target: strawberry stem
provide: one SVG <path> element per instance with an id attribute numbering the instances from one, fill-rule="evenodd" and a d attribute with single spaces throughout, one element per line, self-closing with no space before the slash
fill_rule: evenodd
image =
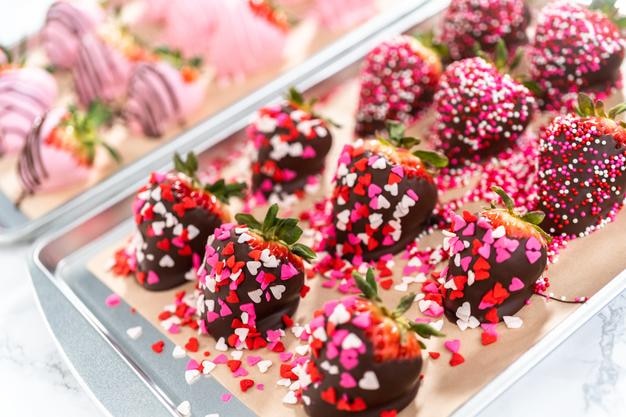
<path id="1" fill-rule="evenodd" d="M 446 61 L 450 61 L 450 56 L 449 49 L 447 45 L 437 42 L 433 31 L 427 31 L 429 32 L 418 33 L 414 33 L 413 36 L 418 41 L 426 48 L 430 49 L 432 51 L 438 56 L 440 60 Z"/>
<path id="2" fill-rule="evenodd" d="M 494 186 L 490 189 L 500 197 L 505 205 L 507 210 L 510 215 L 527 223 L 534 229 L 549 243 L 553 238 L 539 226 L 543 221 L 545 217 L 545 213 L 542 211 L 530 211 L 523 215 L 518 214 L 513 200 L 500 186 Z M 491 202 L 491 209 L 496 209 L 495 202 Z"/>
<path id="3" fill-rule="evenodd" d="M 581 117 L 597 117 L 606 118 L 614 120 L 620 115 L 626 112 L 626 103 L 622 103 L 615 106 L 608 111 L 608 114 L 605 110 L 603 102 L 599 100 L 594 102 L 592 98 L 586 94 L 580 93 L 578 96 L 578 103 L 576 109 L 576 113 Z"/>
<path id="4" fill-rule="evenodd" d="M 173 161 L 175 170 L 190 178 L 194 187 L 198 188 L 210 193 L 222 202 L 227 204 L 230 198 L 235 197 L 242 197 L 246 187 L 246 183 L 226 183 L 224 179 L 221 179 L 212 184 L 205 184 L 198 178 L 197 173 L 199 166 L 197 157 L 193 152 L 189 152 L 185 160 L 183 160 L 179 154 L 175 153 Z"/>
<path id="5" fill-rule="evenodd" d="M 410 150 L 422 142 L 419 138 L 407 136 L 405 134 L 405 127 L 402 123 L 392 120 L 386 120 L 387 138 L 378 137 L 378 140 L 383 143 L 403 149 Z M 424 163 L 432 168 L 439 169 L 446 167 L 448 164 L 448 158 L 444 155 L 438 152 L 423 150 L 415 150 L 412 154 L 420 159 Z"/>
<path id="6" fill-rule="evenodd" d="M 279 208 L 277 204 L 273 204 L 268 210 L 262 223 L 257 220 L 254 216 L 250 214 L 240 213 L 235 216 L 236 221 L 240 224 L 248 227 L 252 230 L 261 235 L 264 240 L 279 242 L 288 248 L 291 252 L 307 261 L 313 260 L 316 256 L 314 251 L 309 247 L 298 242 L 304 231 L 298 225 L 298 219 L 294 218 L 287 218 L 283 219 L 278 217 Z"/>
<path id="7" fill-rule="evenodd" d="M 423 338 L 428 339 L 432 336 L 442 337 L 444 335 L 427 324 L 412 322 L 403 315 L 411 308 L 415 300 L 416 295 L 412 293 L 403 296 L 398 304 L 392 312 L 383 304 L 378 292 L 374 271 L 372 268 L 368 268 L 365 277 L 356 271 L 352 274 L 354 281 L 361 292 L 362 297 L 368 300 L 378 307 L 384 316 L 394 321 L 400 330 L 403 339 L 406 331 L 413 332 Z M 420 341 L 421 346 L 424 347 L 423 343 Z"/>
<path id="8" fill-rule="evenodd" d="M 201 57 L 197 56 L 192 57 L 188 59 L 183 56 L 180 50 L 176 49 L 172 49 L 166 46 L 159 46 L 152 51 L 160 58 L 168 62 L 177 69 L 180 69 L 187 66 L 193 68 L 198 69 L 202 67 L 203 61 Z"/>
<path id="9" fill-rule="evenodd" d="M 285 99 L 291 104 L 295 107 L 301 110 L 310 114 L 315 118 L 320 119 L 333 126 L 337 128 L 341 128 L 341 125 L 340 125 L 329 118 L 326 118 L 318 114 L 313 110 L 319 99 L 314 98 L 306 100 L 304 96 L 297 88 L 292 86 L 290 87 L 285 95 Z"/>

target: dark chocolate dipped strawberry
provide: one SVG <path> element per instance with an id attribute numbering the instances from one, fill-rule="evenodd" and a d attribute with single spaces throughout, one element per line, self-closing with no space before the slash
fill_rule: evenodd
<path id="1" fill-rule="evenodd" d="M 314 113 L 313 108 L 316 100 L 306 101 L 298 91 L 292 88 L 284 100 L 277 104 L 267 106 L 259 110 L 247 130 L 248 135 L 253 144 L 257 154 L 252 164 L 252 191 L 266 199 L 281 200 L 287 196 L 303 192 L 307 186 L 318 184 L 320 175 L 324 168 L 326 156 L 332 146 L 332 138 L 329 128 L 330 122 Z"/>
<path id="2" fill-rule="evenodd" d="M 359 102 L 356 118 L 356 126 L 355 133 L 360 137 L 372 137 L 377 132 L 384 129 L 387 120 L 394 120 L 404 124 L 411 124 L 431 104 L 442 70 L 442 65 L 438 54 L 413 36 L 401 35 L 380 44 L 369 53 L 365 59 L 359 78 L 361 86 Z"/>
<path id="3" fill-rule="evenodd" d="M 587 96 L 583 94 L 579 95 L 578 115 L 571 114 L 556 117 L 541 135 L 539 159 L 539 208 L 547 214 L 542 226 L 551 235 L 581 236 L 585 235 L 609 222 L 623 206 L 626 193 L 626 123 L 614 119 L 626 111 L 626 104 L 619 105 L 606 112 L 602 102 L 594 102 Z"/>
<path id="4" fill-rule="evenodd" d="M 476 46 L 488 53 L 494 53 L 498 42 L 502 39 L 512 51 L 527 42 L 526 30 L 531 18 L 529 9 L 524 0 L 453 0 L 445 12 L 436 38 L 437 42 L 447 47 L 451 59 L 457 60 L 474 56 L 476 52 Z"/>
<path id="5" fill-rule="evenodd" d="M 429 221 L 438 197 L 437 189 L 433 177 L 437 169 L 446 166 L 447 160 L 443 155 L 419 150 L 412 153 L 411 149 L 420 142 L 417 138 L 404 137 L 404 127 L 396 122 L 389 122 L 389 137 L 369 140 L 360 140 L 345 146 L 339 158 L 334 191 L 332 196 L 335 248 L 337 255 L 350 259 L 359 256 L 366 260 L 374 260 L 385 254 L 394 254 L 405 248 L 408 243 L 415 239 Z"/>
<path id="6" fill-rule="evenodd" d="M 507 67 L 508 57 L 506 47 L 500 41 L 494 64 L 480 57 L 466 59 L 452 63 L 442 75 L 438 91 L 435 95 L 435 107 L 438 115 L 435 128 L 437 140 L 440 147 L 449 158 L 451 166 L 459 166 L 472 162 L 479 162 L 503 151 L 514 145 L 531 121 L 536 103 L 531 93 L 526 87 L 515 80 L 508 74 L 501 72 Z"/>
<path id="7" fill-rule="evenodd" d="M 148 183 L 139 190 L 133 204 L 133 209 L 138 232 L 133 243 L 136 261 L 135 274 L 136 279 L 145 289 L 158 291 L 166 290 L 196 279 L 196 271 L 200 265 L 208 237 L 221 225 L 231 220 L 231 216 L 226 205 L 230 197 L 240 195 L 245 188 L 244 184 L 228 184 L 222 179 L 213 184 L 203 184 L 197 176 L 198 164 L 194 154 L 190 152 L 184 162 L 177 153 L 174 159 L 175 170 L 165 173 L 152 173 Z"/>
<path id="8" fill-rule="evenodd" d="M 421 349 L 423 345 L 417 336 L 428 338 L 442 335 L 428 325 L 412 322 L 403 316 L 416 299 L 414 294 L 405 295 L 394 310 L 386 309 L 378 296 L 373 272 L 370 268 L 365 278 L 355 273 L 356 282 L 363 294 L 359 297 L 348 297 L 338 301 L 327 302 L 322 309 L 315 313 L 310 325 L 311 337 L 311 358 L 307 364 L 304 378 L 299 378 L 303 388 L 301 397 L 308 415 L 312 417 L 346 417 L 351 416 L 374 417 L 393 415 L 403 409 L 415 399 L 421 380 L 422 361 Z"/>
<path id="9" fill-rule="evenodd" d="M 538 16 L 534 39 L 531 43 L 528 54 L 530 75 L 542 91 L 540 105 L 544 108 L 558 110 L 564 107 L 570 109 L 575 106 L 577 94 L 581 92 L 592 94 L 597 98 L 605 98 L 615 87 L 621 79 L 620 67 L 623 60 L 626 44 L 620 32 L 623 21 L 618 19 L 613 1 L 599 1 L 593 2 L 601 11 L 591 10 L 584 6 L 568 1 L 551 2 L 543 8 Z M 619 25 L 610 19 L 615 18 Z"/>
<path id="10" fill-rule="evenodd" d="M 19 156 L 17 172 L 22 188 L 22 194 L 18 203 L 24 198 L 35 193 L 55 191 L 77 184 L 86 182 L 94 170 L 97 152 L 102 147 L 112 159 L 119 163 L 122 157 L 101 137 L 101 128 L 111 119 L 111 111 L 99 102 L 93 102 L 87 111 L 82 111 L 73 106 L 55 108 L 38 118 L 33 125 Z"/>
<path id="11" fill-rule="evenodd" d="M 520 310 L 534 293 L 534 285 L 544 271 L 547 263 L 547 252 L 546 247 L 549 237 L 538 225 L 543 219 L 544 215 L 540 210 L 520 215 L 511 198 L 499 187 L 494 187 L 493 191 L 500 195 L 507 208 L 498 208 L 492 203 L 491 207 L 475 215 L 466 211 L 461 215 L 455 215 L 452 222 L 451 229 L 444 241 L 444 249 L 449 250 L 450 260 L 447 267 L 441 274 L 445 279 L 444 288 L 445 292 L 443 305 L 446 316 L 462 329 L 469 327 L 474 328 L 485 322 L 497 323 L 506 316 L 512 316 Z"/>
<path id="12" fill-rule="evenodd" d="M 262 224 L 252 216 L 245 214 L 236 215 L 237 223 L 228 223 L 218 227 L 208 241 L 204 260 L 199 270 L 199 287 L 203 292 L 198 302 L 202 328 L 218 340 L 223 339 L 230 347 L 252 349 L 264 346 L 267 331 L 285 328 L 286 318 L 294 314 L 299 304 L 304 286 L 304 261 L 311 261 L 315 256 L 311 249 L 298 242 L 303 232 L 295 218 L 282 219 L 277 217 L 278 205 L 274 204 L 269 209 Z"/>

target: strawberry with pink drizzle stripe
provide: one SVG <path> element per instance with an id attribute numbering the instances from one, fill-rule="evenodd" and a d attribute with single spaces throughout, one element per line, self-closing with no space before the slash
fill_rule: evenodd
<path id="1" fill-rule="evenodd" d="M 596 98 L 603 99 L 621 83 L 620 67 L 624 57 L 626 44 L 618 26 L 611 18 L 619 22 L 615 7 L 597 2 L 602 7 L 609 6 L 601 11 L 590 10 L 584 6 L 567 1 L 551 2 L 544 7 L 538 17 L 535 34 L 529 50 L 530 74 L 544 93 L 539 104 L 548 109 L 559 110 L 564 107 L 570 109 L 576 104 L 577 93 L 582 92 L 593 94 Z M 609 15 L 603 14 L 605 10 Z"/>
<path id="2" fill-rule="evenodd" d="M 411 153 L 411 149 L 420 142 L 416 138 L 405 137 L 403 126 L 395 122 L 388 122 L 389 137 L 383 139 L 361 140 L 345 146 L 339 158 L 332 201 L 333 205 L 332 219 L 334 226 L 334 236 L 329 237 L 329 246 L 335 249 L 337 255 L 349 259 L 359 256 L 367 260 L 375 260 L 385 254 L 394 254 L 405 248 L 407 244 L 414 240 L 427 223 L 437 202 L 438 194 L 433 177 L 437 169 L 447 166 L 447 159 L 441 154 L 419 150 Z"/>
<path id="3" fill-rule="evenodd" d="M 462 329 L 478 327 L 482 323 L 496 323 L 506 316 L 512 316 L 524 306 L 533 294 L 536 281 L 542 276 L 547 263 L 547 244 L 550 237 L 538 226 L 544 218 L 544 213 L 539 211 L 519 215 L 511 198 L 499 187 L 494 187 L 493 191 L 500 195 L 506 205 L 506 209 L 498 208 L 492 203 L 491 207 L 475 215 L 465 211 L 462 216 L 455 215 L 452 221 L 451 231 L 446 233 L 444 249 L 449 250 L 450 258 L 448 265 L 440 275 L 446 279 L 443 285 L 445 315 Z"/>
<path id="4" fill-rule="evenodd" d="M 196 58 L 187 60 L 182 57 L 179 51 L 175 51 L 165 47 L 155 49 L 157 61 L 151 62 L 142 62 L 135 67 L 129 81 L 124 113 L 131 127 L 150 137 L 161 137 L 166 129 L 174 123 L 183 125 L 187 117 L 193 114 L 202 104 L 206 95 L 207 79 L 200 76 L 201 60 Z"/>
<path id="5" fill-rule="evenodd" d="M 289 317 L 294 314 L 305 291 L 303 261 L 309 261 L 316 256 L 311 249 L 297 242 L 304 231 L 297 226 L 297 219 L 281 219 L 277 217 L 278 205 L 273 205 L 269 209 L 262 224 L 252 216 L 245 214 L 236 215 L 237 223 L 227 223 L 218 228 L 208 241 L 204 260 L 198 272 L 199 286 L 203 293 L 198 299 L 198 307 L 201 318 L 201 327 L 215 338 L 232 347 L 254 349 L 267 345 L 265 337 L 270 331 L 281 329 L 290 321 Z"/>
<path id="6" fill-rule="evenodd" d="M 252 191 L 263 199 L 281 200 L 291 195 L 300 194 L 309 186 L 319 184 L 319 177 L 325 167 L 325 158 L 332 145 L 332 138 L 329 128 L 329 122 L 313 112 L 314 101 L 306 101 L 299 92 L 292 88 L 284 100 L 278 104 L 266 106 L 258 111 L 248 129 L 247 133 L 256 151 L 256 157 L 252 164 Z"/>
<path id="7" fill-rule="evenodd" d="M 584 236 L 610 222 L 624 205 L 626 193 L 626 123 L 614 119 L 626 111 L 626 104 L 621 104 L 606 112 L 601 102 L 594 103 L 589 96 L 582 94 L 579 96 L 578 115 L 571 114 L 556 117 L 541 135 L 539 153 L 539 209 L 545 211 L 546 217 L 542 225 L 550 234 L 572 237 Z"/>
<path id="8" fill-rule="evenodd" d="M 73 68 L 76 62 L 82 37 L 94 31 L 105 19 L 103 9 L 94 1 L 77 1 L 61 0 L 52 4 L 47 12 L 45 22 L 40 34 L 42 45 L 52 65 L 66 69 Z"/>
<path id="9" fill-rule="evenodd" d="M 456 167 L 472 162 L 478 162 L 501 152 L 514 145 L 523 133 L 531 121 L 536 103 L 529 90 L 510 76 L 501 72 L 507 61 L 507 52 L 503 44 L 499 43 L 495 65 L 482 58 L 469 58 L 452 63 L 443 73 L 438 91 L 435 95 L 435 107 L 437 112 L 436 135 L 439 145 L 450 160 L 450 165 Z"/>
<path id="10" fill-rule="evenodd" d="M 457 60 L 474 56 L 476 52 L 476 46 L 487 53 L 493 53 L 499 40 L 503 40 L 512 51 L 527 42 L 526 29 L 530 21 L 530 11 L 524 0 L 453 0 L 445 12 L 437 36 L 437 43 L 447 46 L 451 60 Z"/>
<path id="11" fill-rule="evenodd" d="M 43 69 L 31 67 L 21 67 L 12 63 L 11 55 L 7 50 L 5 63 L 0 65 L 0 155 L 4 153 L 14 153 L 21 150 L 30 131 L 35 121 L 51 108 L 58 95 L 58 89 L 56 81 L 53 76 Z"/>
<path id="12" fill-rule="evenodd" d="M 106 150 L 112 159 L 119 163 L 121 159 L 118 153 L 100 137 L 100 128 L 111 119 L 111 111 L 100 103 L 94 102 L 87 111 L 81 111 L 72 106 L 68 108 L 56 108 L 37 119 L 28 136 L 25 144 L 19 156 L 17 171 L 22 188 L 22 194 L 17 204 L 24 198 L 38 192 L 47 192 L 59 190 L 74 184 L 85 182 L 93 171 L 97 152 L 100 147 Z"/>
<path id="13" fill-rule="evenodd" d="M 140 189 L 133 204 L 137 234 L 131 244 L 133 271 L 138 282 L 148 290 L 166 290 L 196 279 L 196 271 L 200 265 L 208 237 L 221 225 L 231 220 L 227 205 L 229 198 L 241 195 L 245 184 L 226 184 L 224 180 L 220 180 L 213 184 L 205 184 L 197 177 L 198 163 L 194 154 L 190 152 L 184 162 L 177 153 L 174 159 L 175 170 L 164 174 L 155 172 L 151 174 L 148 184 Z"/>
<path id="14" fill-rule="evenodd" d="M 359 76 L 361 87 L 357 115 L 356 134 L 362 137 L 373 136 L 376 132 L 384 129 L 386 120 L 393 120 L 406 124 L 410 124 L 431 104 L 442 70 L 442 65 L 438 55 L 432 50 L 426 47 L 415 38 L 407 35 L 402 35 L 381 43 L 367 55 Z"/>
<path id="15" fill-rule="evenodd" d="M 418 339 L 418 335 L 425 338 L 442 335 L 428 325 L 412 322 L 402 315 L 413 306 L 415 295 L 409 294 L 402 298 L 398 306 L 393 311 L 383 305 L 377 293 L 377 286 L 373 271 L 369 269 L 365 278 L 355 273 L 357 285 L 363 294 L 359 297 L 351 297 L 327 302 L 322 309 L 314 313 L 314 317 L 310 323 L 310 338 L 311 356 L 299 381 L 303 388 L 301 395 L 307 414 L 312 417 L 344 417 L 357 415 L 365 417 L 394 416 L 413 401 L 420 385 L 423 360 L 421 350 L 423 343 Z"/>

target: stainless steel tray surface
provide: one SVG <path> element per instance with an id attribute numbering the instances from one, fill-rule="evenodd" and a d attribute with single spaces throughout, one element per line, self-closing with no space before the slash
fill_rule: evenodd
<path id="1" fill-rule="evenodd" d="M 144 177 L 149 171 L 163 167 L 169 160 L 175 151 L 183 153 L 192 150 L 205 150 L 226 137 L 220 134 L 226 129 L 239 123 L 244 115 L 281 95 L 289 86 L 296 85 L 305 88 L 313 84 L 324 76 L 329 76 L 330 64 L 345 56 L 349 56 L 362 42 L 366 41 L 395 22 L 413 14 L 425 4 L 433 3 L 435 8 L 442 9 L 448 4 L 448 0 L 406 0 L 392 10 L 369 21 L 341 38 L 303 62 L 244 98 L 213 115 L 182 133 L 174 139 L 167 142 L 154 151 L 114 173 L 96 185 L 42 216 L 35 219 L 30 219 L 20 212 L 4 194 L 0 193 L 0 244 L 33 240 L 41 236 L 47 231 L 56 229 L 75 220 L 79 215 L 93 208 L 106 203 L 127 190 Z"/>
<path id="2" fill-rule="evenodd" d="M 295 71 L 266 87 L 251 98 L 185 134 L 177 141 L 163 147 L 148 161 L 143 160 L 126 170 L 127 178 L 123 184 L 118 184 L 104 196 L 98 196 L 99 207 L 88 211 L 67 213 L 63 217 L 75 219 L 72 223 L 44 238 L 37 244 L 29 261 L 29 269 L 39 302 L 62 351 L 74 373 L 105 411 L 115 416 L 153 416 L 178 415 L 175 408 L 182 400 L 188 400 L 199 417 L 213 412 L 228 417 L 245 417 L 254 415 L 246 406 L 234 398 L 225 405 L 218 397 L 227 391 L 215 379 L 206 379 L 189 386 L 182 380 L 186 361 L 165 360 L 151 352 L 149 340 L 164 339 L 160 332 L 138 314 L 131 314 L 129 306 L 124 303 L 112 311 L 102 302 L 111 291 L 87 269 L 87 262 L 105 248 L 117 243 L 134 230 L 129 207 L 135 191 L 144 181 L 148 172 L 155 169 L 164 170 L 170 167 L 169 161 L 174 151 L 183 152 L 194 149 L 201 161 L 209 157 L 213 146 L 225 140 L 236 140 L 244 135 L 244 129 L 253 113 L 259 107 L 279 97 L 287 86 L 293 85 L 313 95 L 329 90 L 357 74 L 362 58 L 379 42 L 390 35 L 407 31 L 437 14 L 449 5 L 447 1 L 414 1 L 401 17 L 394 20 L 386 19 L 385 28 L 376 33 L 360 34 L 361 42 L 355 43 L 347 40 L 331 53 L 309 61 L 309 71 Z M 125 333 L 128 328 L 141 325 L 144 333 L 139 340 L 133 341 Z M 173 344 L 166 340 L 164 352 L 171 352 Z"/>

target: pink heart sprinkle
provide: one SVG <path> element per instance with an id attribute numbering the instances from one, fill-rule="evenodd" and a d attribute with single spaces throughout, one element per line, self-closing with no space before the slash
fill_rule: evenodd
<path id="1" fill-rule="evenodd" d="M 154 285 L 158 283 L 159 283 L 159 278 L 157 274 L 153 271 L 148 271 L 147 280 L 148 284 L 150 285 Z"/>
<path id="2" fill-rule="evenodd" d="M 371 317 L 369 313 L 362 313 L 356 316 L 355 316 L 352 322 L 353 325 L 362 329 L 368 329 L 371 324 Z"/>
<path id="3" fill-rule="evenodd" d="M 463 230 L 462 235 L 465 236 L 473 236 L 475 232 L 475 223 L 471 223 L 467 225 L 467 227 Z"/>
<path id="4" fill-rule="evenodd" d="M 499 248 L 496 251 L 496 261 L 497 263 L 501 263 L 507 260 L 511 257 L 510 253 L 507 250 Z"/>
<path id="5" fill-rule="evenodd" d="M 527 241 L 525 247 L 529 250 L 540 250 L 542 246 L 541 245 L 539 241 L 533 236 L 531 236 Z"/>
<path id="6" fill-rule="evenodd" d="M 234 377 L 244 377 L 248 375 L 249 374 L 247 370 L 243 367 L 242 366 L 238 368 L 233 374 Z"/>
<path id="7" fill-rule="evenodd" d="M 186 370 L 195 370 L 199 369 L 199 365 L 197 361 L 193 359 L 192 359 L 188 361 L 186 366 Z"/>
<path id="8" fill-rule="evenodd" d="M 222 402 L 226 403 L 230 401 L 232 398 L 232 394 L 228 393 L 223 393 L 220 398 Z"/>
<path id="9" fill-rule="evenodd" d="M 121 300 L 120 296 L 117 294 L 113 293 L 106 297 L 105 302 L 106 306 L 112 308 L 116 307 L 120 304 Z"/>
<path id="10" fill-rule="evenodd" d="M 534 264 L 541 256 L 541 252 L 528 250 L 526 253 L 527 258 L 531 264 Z"/>
<path id="11" fill-rule="evenodd" d="M 455 215 L 453 218 L 453 231 L 456 232 L 465 227 L 467 223 L 466 222 L 461 216 Z"/>
<path id="12" fill-rule="evenodd" d="M 483 258 L 488 259 L 490 255 L 491 249 L 491 245 L 487 244 L 483 244 L 478 250 L 478 254 L 480 254 Z"/>
<path id="13" fill-rule="evenodd" d="M 307 159 L 311 159 L 315 158 L 317 154 L 316 153 L 313 147 L 309 146 L 306 146 L 303 151 L 302 156 L 302 158 Z"/>
<path id="14" fill-rule="evenodd" d="M 382 189 L 377 185 L 373 183 L 369 185 L 368 190 L 368 197 L 371 198 L 375 197 L 376 196 L 382 192 Z"/>
<path id="15" fill-rule="evenodd" d="M 358 352 L 353 349 L 347 349 L 341 351 L 339 361 L 340 363 L 345 369 L 350 370 L 354 368 L 358 365 Z"/>
<path id="16" fill-rule="evenodd" d="M 339 352 L 337 348 L 333 343 L 329 343 L 326 347 L 326 354 L 329 360 L 330 359 L 331 360 L 336 358 L 339 354 Z"/>
<path id="17" fill-rule="evenodd" d="M 261 358 L 263 357 L 251 355 L 246 358 L 246 360 L 249 366 L 254 366 L 263 359 Z"/>
<path id="18" fill-rule="evenodd" d="M 281 362 L 286 362 L 290 360 L 293 356 L 293 353 L 289 352 L 282 352 L 279 354 L 279 358 Z"/>
<path id="19" fill-rule="evenodd" d="M 513 277 L 511 282 L 508 288 L 510 290 L 509 291 L 513 292 L 518 291 L 524 288 L 524 284 L 519 278 L 515 277 Z"/>
<path id="20" fill-rule="evenodd" d="M 348 373 L 344 372 L 341 374 L 340 381 L 340 386 L 347 389 L 353 388 L 357 386 L 355 379 Z"/>
<path id="21" fill-rule="evenodd" d="M 451 340 L 446 340 L 444 343 L 444 347 L 449 351 L 452 353 L 457 353 L 459 352 L 461 343 L 459 339 L 449 339 Z"/>
<path id="22" fill-rule="evenodd" d="M 468 256 L 461 259 L 461 266 L 463 270 L 463 271 L 467 272 L 469 268 L 470 262 L 471 264 L 472 257 Z"/>
<path id="23" fill-rule="evenodd" d="M 227 363 L 228 359 L 228 357 L 224 354 L 222 353 L 213 359 L 213 362 L 216 364 L 223 364 Z"/>

